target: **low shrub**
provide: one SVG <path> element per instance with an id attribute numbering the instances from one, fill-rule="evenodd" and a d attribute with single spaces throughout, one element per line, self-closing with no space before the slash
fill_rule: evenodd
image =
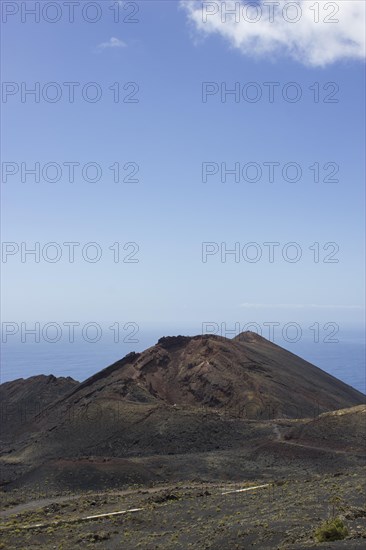
<path id="1" fill-rule="evenodd" d="M 335 518 L 327 521 L 317 528 L 315 533 L 315 537 L 318 542 L 323 542 L 339 540 L 343 540 L 349 533 L 347 528 L 343 522 L 340 518 Z"/>

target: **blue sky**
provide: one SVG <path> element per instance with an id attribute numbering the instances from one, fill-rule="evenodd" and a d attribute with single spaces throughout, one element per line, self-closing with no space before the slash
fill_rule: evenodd
<path id="1" fill-rule="evenodd" d="M 68 181 L 66 168 L 59 182 L 20 180 L 20 173 L 2 180 L 3 209 L 2 230 L 5 243 L 45 244 L 56 241 L 62 250 L 60 262 L 35 261 L 30 255 L 22 263 L 20 252 L 3 259 L 3 321 L 95 321 L 106 323 L 133 321 L 144 327 L 171 327 L 171 333 L 199 328 L 202 322 L 294 321 L 305 323 L 334 321 L 345 326 L 362 323 L 364 312 L 364 103 L 365 82 L 362 49 L 363 33 L 346 29 L 360 2 L 346 2 L 357 7 L 354 13 L 340 11 L 328 38 L 322 24 L 310 28 L 300 20 L 297 27 L 280 21 L 281 43 L 259 21 L 250 27 L 259 30 L 247 41 L 246 26 L 221 26 L 216 19 L 204 28 L 199 24 L 200 2 L 139 2 L 138 23 L 113 23 L 112 1 L 99 2 L 103 15 L 95 24 L 83 20 L 77 9 L 74 23 L 69 23 L 65 12 L 60 22 L 33 22 L 29 15 L 23 24 L 18 13 L 2 24 L 2 81 L 32 85 L 59 82 L 63 96 L 58 103 L 21 101 L 20 94 L 10 95 L 2 102 L 3 163 L 27 164 L 57 162 L 99 163 L 104 176 L 97 183 L 83 181 L 79 169 L 73 183 Z M 203 162 L 232 165 L 257 163 L 264 171 L 258 182 L 220 180 L 220 173 L 203 184 L 201 175 Z M 202 82 L 226 83 L 227 89 L 254 81 L 264 95 L 257 103 L 234 101 L 232 96 L 222 103 L 218 93 L 202 103 Z M 68 103 L 64 81 L 81 83 L 96 82 L 104 94 L 98 103 L 86 102 L 77 90 L 75 103 Z M 296 163 L 301 166 L 302 176 L 299 182 L 284 181 L 280 173 L 270 184 L 263 163 Z M 114 183 L 109 165 L 137 162 L 139 183 Z M 114 83 L 138 83 L 137 103 L 114 103 L 109 87 Z M 138 243 L 137 263 L 115 263 L 109 247 L 115 243 Z M 232 249 L 239 242 L 240 262 L 229 255 L 223 263 L 218 252 L 202 263 L 202 245 L 205 241 Z M 315 182 L 310 166 L 315 163 L 339 165 L 338 182 Z M 84 260 L 79 252 L 84 243 L 97 242 L 103 256 L 96 264 Z M 282 99 L 282 89 L 288 82 L 295 82 L 303 97 L 296 104 Z M 243 247 L 252 241 L 260 247 L 263 258 L 254 264 L 243 259 Z M 281 252 L 292 241 L 303 251 L 300 262 L 284 261 Z M 69 262 L 64 242 L 81 242 L 74 264 Z M 267 100 L 265 82 L 279 82 L 273 104 Z M 322 89 L 329 82 L 337 84 L 336 103 L 324 103 L 325 96 L 334 88 Z M 268 261 L 265 242 L 279 242 L 273 263 Z M 321 249 L 327 243 L 337 244 L 336 264 L 322 261 L 335 248 Z M 320 262 L 314 262 L 314 250 L 308 248 L 319 242 Z M 313 83 L 320 85 L 320 102 L 314 102 Z M 121 13 L 128 14 L 134 2 Z"/>

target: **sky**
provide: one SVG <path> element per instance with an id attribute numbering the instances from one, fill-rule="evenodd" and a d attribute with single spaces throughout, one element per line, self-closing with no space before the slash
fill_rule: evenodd
<path id="1" fill-rule="evenodd" d="M 23 326 L 72 323 L 137 324 L 141 331 L 153 329 L 163 334 L 218 329 L 238 323 L 241 328 L 251 322 L 297 323 L 308 327 L 318 323 L 321 337 L 332 331 L 332 322 L 342 327 L 362 326 L 364 315 L 364 218 L 365 142 L 364 3 L 360 1 L 316 2 L 278 2 L 271 13 L 273 2 L 225 2 L 168 1 L 106 2 L 74 2 L 73 21 L 68 2 L 2 2 L 2 330 L 21 339 Z"/>

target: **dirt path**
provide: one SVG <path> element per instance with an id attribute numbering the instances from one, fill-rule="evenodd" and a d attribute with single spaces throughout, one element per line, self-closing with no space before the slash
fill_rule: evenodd
<path id="1" fill-rule="evenodd" d="M 314 446 L 313 445 L 303 444 L 292 441 L 287 441 L 281 440 L 281 443 L 294 446 L 318 451 L 325 452 L 332 454 L 347 454 L 351 453 L 347 450 L 338 450 L 330 448 Z M 355 452 L 353 451 L 352 451 L 353 454 Z"/>
<path id="2" fill-rule="evenodd" d="M 258 485 L 256 486 L 239 489 L 235 490 L 222 492 L 221 494 L 224 495 L 243 492 L 254 490 L 261 488 L 269 487 L 271 485 L 267 483 L 267 484 Z"/>
<path id="3" fill-rule="evenodd" d="M 308 449 L 335 454 L 347 454 L 350 452 L 347 450 L 338 450 L 327 447 L 322 447 L 310 445 L 309 444 L 299 443 L 295 441 L 283 440 L 283 434 L 281 431 L 279 424 L 273 424 L 273 432 L 275 436 L 276 441 L 280 442 L 286 445 L 290 445 L 306 449 Z"/>
<path id="4" fill-rule="evenodd" d="M 204 489 L 216 490 L 223 494 L 227 494 L 235 492 L 242 492 L 264 486 L 260 485 L 255 487 L 248 487 L 236 490 L 221 492 L 223 488 L 222 484 L 212 483 L 195 483 L 178 487 L 175 485 L 166 485 L 147 488 L 131 489 L 116 491 L 108 491 L 104 493 L 82 493 L 75 495 L 67 495 L 50 497 L 31 501 L 19 504 L 11 508 L 0 511 L 0 518 L 6 520 L 9 516 L 35 510 L 41 508 L 54 504 L 87 498 L 91 499 L 103 496 L 142 496 L 148 494 L 154 494 L 163 491 L 190 490 L 206 488 Z M 238 483 L 233 483 L 232 486 L 237 487 Z"/>
<path id="5" fill-rule="evenodd" d="M 0 517 L 3 518 L 9 517 L 11 515 L 27 511 L 31 511 L 40 508 L 48 506 L 54 503 L 60 503 L 73 500 L 80 499 L 81 495 L 66 495 L 64 496 L 52 497 L 35 500 L 24 503 L 19 504 L 11 508 L 4 510 L 0 511 Z"/>
<path id="6" fill-rule="evenodd" d="M 0 527 L 0 531 L 12 530 L 13 528 L 29 530 L 34 529 L 44 528 L 66 524 L 78 523 L 116 516 L 139 512 L 144 510 L 144 508 L 129 508 L 127 509 L 104 513 L 85 516 L 81 516 L 30 524 L 5 525 Z M 20 505 L 1 513 L 4 519 L 16 511 L 27 511 L 44 506 L 59 502 L 71 501 L 79 498 L 83 498 L 84 494 L 71 496 L 58 497 L 33 501 Z M 252 491 L 257 489 L 269 487 L 270 483 L 222 492 L 219 494 L 225 495 L 242 492 Z M 150 493 L 159 492 L 160 490 L 173 489 L 173 486 L 157 487 L 148 489 L 143 492 Z M 136 494 L 136 491 L 124 491 L 119 493 L 114 492 L 113 494 Z M 219 487 L 215 485 L 216 490 Z M 185 488 L 192 488 L 192 486 Z"/>
<path id="7" fill-rule="evenodd" d="M 12 515 L 24 512 L 31 511 L 55 504 L 77 500 L 84 498 L 94 498 L 98 496 L 103 496 L 103 493 L 90 493 L 84 494 L 82 493 L 75 495 L 57 496 L 34 500 L 24 503 L 19 504 L 11 508 L 0 511 L 0 518 L 4 519 Z M 126 490 L 124 491 L 105 493 L 107 495 L 114 495 L 123 496 L 134 495 L 138 491 Z M 158 488 L 143 489 L 148 493 L 153 493 L 160 490 L 164 490 L 166 488 L 162 487 Z"/>
<path id="8" fill-rule="evenodd" d="M 116 491 L 107 491 L 104 493 L 82 493 L 75 495 L 52 496 L 47 498 L 33 500 L 25 503 L 21 503 L 11 508 L 0 511 L 0 518 L 6 518 L 14 514 L 21 513 L 27 511 L 31 511 L 54 504 L 76 500 L 83 498 L 92 498 L 104 496 L 128 496 L 148 494 L 152 494 L 168 490 L 178 490 L 176 485 L 165 485 L 147 488 L 131 489 Z M 185 490 L 201 488 L 203 484 L 197 484 L 185 485 L 178 488 L 180 490 Z M 217 485 L 204 484 L 211 487 L 217 487 Z"/>
<path id="9" fill-rule="evenodd" d="M 13 530 L 14 528 L 19 529 L 27 530 L 43 528 L 47 528 L 51 526 L 56 526 L 75 523 L 79 523 L 87 521 L 91 521 L 97 519 L 105 518 L 132 513 L 138 512 L 143 510 L 143 508 L 132 508 L 134 509 L 129 509 L 107 513 L 100 514 L 88 516 L 56 520 L 34 524 L 12 525 L 8 525 L 0 528 L 0 531 Z"/>

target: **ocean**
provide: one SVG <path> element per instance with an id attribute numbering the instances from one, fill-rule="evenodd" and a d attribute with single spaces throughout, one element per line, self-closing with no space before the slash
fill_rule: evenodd
<path id="1" fill-rule="evenodd" d="M 38 343 L 27 341 L 22 343 L 19 338 L 15 340 L 11 338 L 1 346 L 1 383 L 19 378 L 24 378 L 40 374 L 52 374 L 56 376 L 69 376 L 77 380 L 81 381 L 123 357 L 128 353 L 134 351 L 141 351 L 155 344 L 162 335 L 179 333 L 163 329 L 144 332 L 144 336 L 138 335 L 125 338 L 126 341 L 115 342 L 112 333 L 93 343 L 83 340 L 50 342 L 42 340 Z M 338 336 L 338 342 L 315 342 L 309 338 L 303 338 L 294 344 L 275 338 L 275 343 L 285 348 L 362 392 L 366 394 L 365 349 L 365 337 L 362 330 L 344 332 Z M 184 331 L 183 334 L 197 334 L 197 332 L 188 332 Z M 130 339 L 138 341 L 130 343 Z"/>

